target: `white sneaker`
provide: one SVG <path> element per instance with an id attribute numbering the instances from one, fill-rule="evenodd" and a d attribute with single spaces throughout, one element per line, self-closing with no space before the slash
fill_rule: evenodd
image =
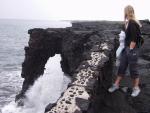
<path id="1" fill-rule="evenodd" d="M 141 91 L 139 87 L 134 87 L 132 92 L 131 96 L 134 97 L 138 96 L 140 92 Z"/>
<path id="2" fill-rule="evenodd" d="M 117 90 L 118 88 L 119 90 L 119 86 L 118 86 L 114 84 L 107 90 L 111 93 Z"/>

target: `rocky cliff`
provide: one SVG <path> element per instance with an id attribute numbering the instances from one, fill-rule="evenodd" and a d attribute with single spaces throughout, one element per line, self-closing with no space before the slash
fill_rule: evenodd
<path id="1" fill-rule="evenodd" d="M 122 22 L 111 22 L 107 21 L 93 22 L 73 22 L 72 27 L 64 28 L 33 29 L 29 30 L 30 38 L 29 43 L 27 47 L 25 47 L 25 59 L 22 65 L 22 76 L 24 80 L 21 92 L 16 97 L 16 101 L 21 104 L 21 100 L 25 97 L 25 93 L 31 85 L 32 86 L 35 80 L 44 73 L 45 65 L 48 59 L 56 54 L 61 54 L 62 60 L 61 65 L 63 72 L 73 77 L 71 82 L 66 90 L 61 96 L 56 103 L 50 103 L 46 108 L 45 112 L 50 113 L 150 113 L 150 54 L 150 50 L 149 46 L 150 40 L 150 23 L 147 19 L 143 21 L 141 21 L 143 26 L 142 31 L 145 41 L 144 45 L 141 49 L 141 56 L 139 62 L 139 67 L 141 75 L 141 83 L 142 93 L 137 97 L 133 99 L 130 95 L 131 91 L 131 87 L 128 75 L 122 83 L 122 87 L 117 91 L 111 94 L 107 92 L 108 87 L 112 84 L 112 81 L 115 76 L 115 71 L 116 69 L 114 65 L 115 57 L 115 52 L 118 45 L 118 35 L 123 27 Z"/>

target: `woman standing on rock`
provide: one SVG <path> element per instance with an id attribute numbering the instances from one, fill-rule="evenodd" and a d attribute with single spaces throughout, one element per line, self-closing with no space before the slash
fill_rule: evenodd
<path id="1" fill-rule="evenodd" d="M 118 89 L 119 89 L 119 86 L 120 82 L 124 76 L 127 68 L 129 65 L 130 74 L 133 81 L 133 90 L 131 96 L 134 97 L 138 96 L 139 92 L 140 94 L 139 81 L 139 75 L 137 67 L 138 65 L 138 52 L 139 54 L 138 46 L 138 42 L 137 40 L 141 34 L 140 29 L 141 25 L 139 21 L 135 18 L 135 15 L 134 10 L 132 6 L 129 5 L 125 7 L 124 12 L 125 31 L 126 36 L 125 41 L 125 49 L 122 51 L 120 59 L 120 65 L 118 71 L 118 75 L 116 79 L 114 84 L 108 89 L 109 92 L 113 92 Z"/>

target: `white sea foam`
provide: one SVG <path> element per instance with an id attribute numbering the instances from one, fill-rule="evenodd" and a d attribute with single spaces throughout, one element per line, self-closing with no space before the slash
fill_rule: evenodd
<path id="1" fill-rule="evenodd" d="M 43 76 L 40 77 L 35 83 L 28 91 L 26 94 L 27 95 L 27 99 L 25 101 L 25 105 L 22 107 L 17 107 L 16 103 L 14 101 L 10 103 L 2 108 L 2 113 L 43 113 L 47 104 L 51 103 L 56 102 L 60 95 L 62 91 L 63 90 L 65 89 L 67 85 L 64 86 L 64 84 L 66 84 L 70 82 L 70 79 L 65 76 L 61 69 L 60 64 L 61 57 L 58 54 L 54 56 L 55 57 L 49 59 L 47 64 L 46 65 L 46 70 Z"/>

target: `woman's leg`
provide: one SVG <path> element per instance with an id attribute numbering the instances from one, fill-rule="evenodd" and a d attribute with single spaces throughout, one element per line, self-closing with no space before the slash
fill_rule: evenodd
<path id="1" fill-rule="evenodd" d="M 119 89 L 120 81 L 121 81 L 123 77 L 121 76 L 117 76 L 117 77 L 114 84 L 107 90 L 112 93 L 113 92 L 118 89 Z"/>
<path id="2" fill-rule="evenodd" d="M 134 97 L 138 96 L 141 90 L 140 91 L 139 82 L 140 81 L 139 76 L 138 78 L 134 78 L 133 81 L 133 90 L 131 96 Z"/>
<path id="3" fill-rule="evenodd" d="M 134 79 L 133 80 L 133 87 L 139 87 L 139 83 L 140 81 L 139 77 Z"/>
<path id="4" fill-rule="evenodd" d="M 114 84 L 118 86 L 119 86 L 120 82 L 125 74 L 126 72 L 127 66 L 128 68 L 128 63 L 127 54 L 125 50 L 123 50 L 123 51 L 120 58 L 120 64 L 118 70 L 118 75 L 116 79 Z"/>
<path id="5" fill-rule="evenodd" d="M 120 81 L 121 81 L 123 77 L 121 76 L 117 76 L 117 77 L 114 84 L 118 86 L 120 85 Z"/>
<path id="6" fill-rule="evenodd" d="M 118 75 L 114 83 L 108 90 L 109 92 L 113 92 L 118 89 L 119 89 L 120 82 L 125 74 L 128 64 L 127 55 L 125 50 L 123 50 L 123 51 L 120 58 L 120 65 L 118 71 Z"/>
<path id="7" fill-rule="evenodd" d="M 130 74 L 133 81 L 133 90 L 131 96 L 135 97 L 139 95 L 140 91 L 139 84 L 140 81 L 138 69 L 138 50 L 137 49 L 133 49 L 130 53 L 128 59 L 129 57 L 129 64 Z"/>

